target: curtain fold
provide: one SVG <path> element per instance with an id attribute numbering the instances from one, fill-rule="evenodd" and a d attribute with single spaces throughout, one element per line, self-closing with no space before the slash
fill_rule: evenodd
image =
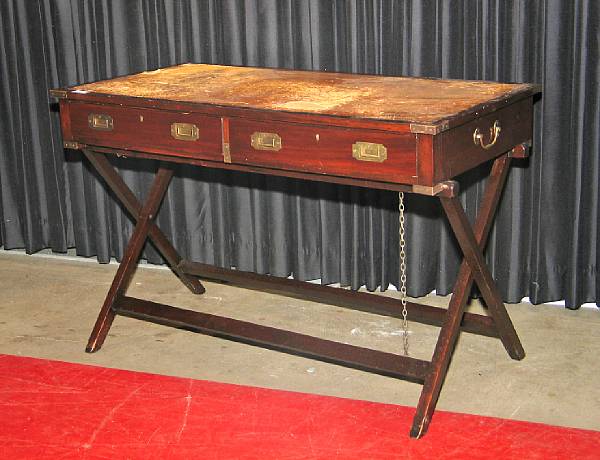
<path id="1" fill-rule="evenodd" d="M 382 74 L 542 83 L 544 94 L 535 106 L 535 132 L 530 160 L 514 162 L 485 254 L 505 300 L 513 303 L 528 295 L 535 304 L 564 298 L 569 308 L 600 300 L 597 266 L 600 255 L 599 200 L 600 65 L 598 60 L 600 8 L 596 0 L 459 0 L 397 1 L 375 0 L 340 1 L 261 0 L 5 0 L 0 3 L 0 243 L 5 249 L 24 248 L 30 253 L 46 247 L 61 253 L 72 247 L 82 256 L 96 256 L 101 263 L 122 255 L 132 224 L 78 152 L 62 150 L 57 104 L 49 98 L 47 90 L 190 61 L 195 62 Z M 281 276 L 290 276 L 375 290 L 398 284 L 398 196 L 393 193 L 242 173 L 179 166 L 157 221 L 184 256 L 203 262 Z M 435 200 L 417 196 L 407 196 L 408 289 L 411 296 L 451 291 L 461 255 Z M 114 159 L 114 163 L 137 195 L 143 197 L 156 163 Z M 474 217 L 485 186 L 486 165 L 461 177 L 461 198 L 469 216 Z M 154 263 L 162 260 L 149 245 L 143 255 Z"/>

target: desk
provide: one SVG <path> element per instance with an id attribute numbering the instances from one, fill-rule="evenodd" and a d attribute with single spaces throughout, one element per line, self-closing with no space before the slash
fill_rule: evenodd
<path id="1" fill-rule="evenodd" d="M 535 85 L 375 76 L 193 64 L 186 64 L 50 92 L 59 99 L 64 147 L 81 150 L 137 223 L 90 337 L 86 351 L 99 351 L 116 315 L 124 315 L 417 382 L 424 384 L 410 434 L 416 438 L 427 431 L 458 334 L 462 331 L 499 338 L 511 358 L 521 360 L 525 354 L 484 260 L 483 251 L 512 157 L 525 157 L 532 134 L 532 97 L 539 91 Z M 172 163 L 228 169 L 427 195 L 440 201 L 464 255 L 448 310 L 408 302 L 408 319 L 442 327 L 431 361 L 372 350 L 219 316 L 196 312 L 127 296 L 126 290 L 145 242 L 149 238 L 182 282 L 196 295 L 206 292 L 200 278 L 224 280 L 241 286 L 297 295 L 306 299 L 393 317 L 402 317 L 400 300 L 212 266 L 184 260 L 154 222 L 173 173 Z M 155 179 L 143 204 L 137 199 L 108 161 L 109 154 L 160 160 Z M 476 222 L 471 226 L 458 199 L 456 176 L 486 161 L 494 161 Z M 474 281 L 488 307 L 488 316 L 463 312 Z"/>

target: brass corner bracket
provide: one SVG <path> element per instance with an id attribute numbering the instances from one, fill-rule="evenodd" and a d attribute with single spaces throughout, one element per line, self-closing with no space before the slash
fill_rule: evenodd
<path id="1" fill-rule="evenodd" d="M 440 133 L 449 129 L 449 125 L 447 121 L 443 121 L 445 122 L 435 124 L 431 124 L 413 123 L 410 124 L 410 129 L 411 133 L 416 134 L 421 134 L 436 135 Z"/>
<path id="2" fill-rule="evenodd" d="M 68 94 L 67 90 L 58 88 L 60 89 L 50 89 L 48 94 L 52 97 L 60 99 L 66 99 Z"/>
<path id="3" fill-rule="evenodd" d="M 86 147 L 86 145 L 84 144 L 79 143 L 75 141 L 64 141 L 63 143 L 63 147 L 67 149 L 81 150 L 82 149 Z"/>
<path id="4" fill-rule="evenodd" d="M 411 191 L 413 193 L 430 196 L 442 196 L 447 198 L 451 198 L 457 196 L 459 192 L 459 185 L 457 181 L 450 180 L 448 181 L 441 182 L 433 186 L 413 185 Z"/>

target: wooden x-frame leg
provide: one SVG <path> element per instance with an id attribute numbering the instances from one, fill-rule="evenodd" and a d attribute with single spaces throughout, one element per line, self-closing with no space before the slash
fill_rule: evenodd
<path id="1" fill-rule="evenodd" d="M 524 359 L 525 353 L 484 260 L 483 252 L 509 168 L 510 162 L 509 153 L 495 159 L 487 184 L 484 197 L 475 224 L 471 226 L 458 198 L 454 197 L 450 198 L 440 197 L 441 202 L 464 256 L 450 302 L 446 318 L 440 332 L 430 367 L 430 371 L 425 380 L 410 435 L 417 438 L 426 432 L 438 398 L 459 331 L 465 308 L 474 279 L 478 286 L 503 344 L 512 359 Z"/>
<path id="2" fill-rule="evenodd" d="M 115 316 L 114 306 L 116 301 L 123 296 L 132 277 L 140 255 L 146 241 L 149 237 L 170 266 L 189 289 L 196 294 L 204 293 L 205 289 L 198 279 L 183 273 L 179 268 L 181 257 L 154 222 L 157 213 L 173 175 L 173 170 L 165 163 L 161 163 L 145 203 L 141 205 L 133 193 L 114 169 L 105 155 L 88 150 L 84 150 L 84 154 L 109 185 L 112 190 L 137 222 L 129 241 L 122 259 L 100 312 L 86 348 L 86 352 L 95 352 L 101 348 Z"/>
<path id="3" fill-rule="evenodd" d="M 183 260 L 156 225 L 154 220 L 173 174 L 167 163 L 161 163 L 145 203 L 141 204 L 102 153 L 84 150 L 86 156 L 136 221 L 136 225 L 90 337 L 86 351 L 93 352 L 101 348 L 116 313 L 274 349 L 382 374 L 416 381 L 424 385 L 413 421 L 411 436 L 419 438 L 426 432 L 436 405 L 458 335 L 460 330 L 500 338 L 512 359 L 523 359 L 524 351 L 484 260 L 483 252 L 509 168 L 510 154 L 496 158 L 492 168 L 478 215 L 472 227 L 457 196 L 440 196 L 441 203 L 464 256 L 447 310 L 409 303 L 413 320 L 442 326 L 431 362 L 410 357 L 372 350 L 227 318 L 183 309 L 125 296 L 125 292 L 145 242 L 149 237 L 172 269 L 193 293 L 204 293 L 204 288 L 196 276 L 227 280 L 252 288 L 259 287 L 283 293 L 301 294 L 308 299 L 399 318 L 398 305 L 395 300 L 360 292 L 353 292 L 286 279 L 220 268 Z M 477 284 L 488 309 L 489 317 L 464 312 L 473 283 Z"/>

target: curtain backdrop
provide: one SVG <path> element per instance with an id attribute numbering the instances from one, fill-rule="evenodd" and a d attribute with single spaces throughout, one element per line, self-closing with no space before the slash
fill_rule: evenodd
<path id="1" fill-rule="evenodd" d="M 599 228 L 599 38 L 600 8 L 597 0 L 366 1 L 220 0 L 1 0 L 0 11 L 0 246 L 34 252 L 46 247 L 61 253 L 74 246 L 78 255 L 96 256 L 101 263 L 120 256 L 133 226 L 79 154 L 62 148 L 56 102 L 49 98 L 47 90 L 190 61 L 197 62 L 367 73 L 541 83 L 545 92 L 535 107 L 535 133 L 531 159 L 517 163 L 511 170 L 486 255 L 505 300 L 513 303 L 528 295 L 535 304 L 564 298 L 569 308 L 600 299 L 597 273 Z M 180 166 L 157 221 L 181 252 L 194 260 L 275 275 L 311 279 L 374 290 L 398 283 L 398 196 L 393 193 L 239 173 Z M 460 254 L 434 199 L 412 196 L 407 199 L 409 295 L 422 295 L 434 289 L 443 295 L 452 289 Z M 484 187 L 485 167 L 461 177 L 462 200 L 470 216 L 475 214 Z M 144 195 L 155 164 L 114 160 L 135 192 Z M 161 260 L 150 247 L 144 255 L 152 262 Z"/>

